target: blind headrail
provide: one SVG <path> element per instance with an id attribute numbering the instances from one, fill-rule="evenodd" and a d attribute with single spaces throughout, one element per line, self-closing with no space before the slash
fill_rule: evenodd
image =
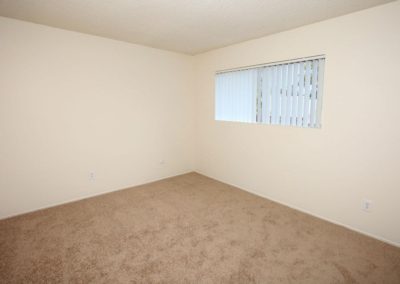
<path id="1" fill-rule="evenodd" d="M 300 62 L 317 59 L 321 59 L 325 58 L 325 53 L 321 55 L 311 56 L 307 57 L 303 57 L 294 59 L 278 61 L 260 64 L 252 65 L 228 69 L 225 69 L 216 71 L 216 74 L 238 71 L 246 70 L 255 68 L 271 66 L 282 65 L 292 63 Z"/>

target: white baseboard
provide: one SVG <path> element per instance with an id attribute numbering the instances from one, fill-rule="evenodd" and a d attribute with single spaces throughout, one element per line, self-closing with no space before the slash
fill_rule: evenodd
<path id="1" fill-rule="evenodd" d="M 34 209 L 21 212 L 0 217 L 0 220 L 2 220 L 15 217 L 26 214 L 31 213 L 42 210 L 47 209 L 58 206 L 82 200 L 106 194 L 139 186 L 144 185 L 151 183 L 178 176 L 194 172 L 193 170 L 189 170 L 181 173 L 162 177 L 161 178 L 151 179 L 141 183 L 128 186 L 122 188 L 103 191 L 97 193 L 85 195 L 81 196 L 81 197 L 69 199 L 65 201 L 53 203 L 52 204 L 41 207 L 35 208 Z"/>
<path id="2" fill-rule="evenodd" d="M 94 194 L 87 195 L 77 198 L 51 204 L 52 205 L 45 206 L 22 212 L 15 214 L 13 214 L 0 218 L 2 220 L 26 214 L 62 205 L 106 194 L 130 188 L 143 185 L 162 180 L 194 172 L 224 183 L 261 197 L 283 205 L 296 210 L 331 223 L 338 225 L 345 228 L 367 236 L 400 248 L 400 243 L 395 242 L 379 236 L 366 232 L 345 224 L 339 222 L 325 217 L 311 212 L 304 209 L 281 201 L 270 197 L 266 195 L 259 192 L 253 190 L 245 189 L 239 186 L 204 173 L 198 170 L 190 170 L 177 174 L 166 176 L 160 178 L 152 179 L 142 183 L 129 186 L 123 188 L 104 191 Z"/>
<path id="3" fill-rule="evenodd" d="M 378 240 L 386 243 L 400 248 L 400 243 L 395 242 L 387 239 L 383 237 L 379 236 L 366 232 L 345 224 L 339 222 L 320 215 L 316 214 L 304 209 L 270 197 L 266 195 L 256 191 L 243 188 L 234 184 L 224 181 L 220 179 L 204 173 L 196 169 L 195 172 L 210 178 L 229 185 L 238 188 L 242 190 L 256 195 L 269 200 L 296 210 L 312 216 L 320 219 L 334 224 L 356 232 L 361 234 Z"/>

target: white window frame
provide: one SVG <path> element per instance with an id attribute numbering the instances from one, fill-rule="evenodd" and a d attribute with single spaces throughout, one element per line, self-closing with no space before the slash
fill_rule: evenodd
<path id="1" fill-rule="evenodd" d="M 296 59 L 249 66 L 226 70 L 216 71 L 215 105 L 215 120 L 243 122 L 282 125 L 309 128 L 321 128 L 321 118 L 323 94 L 324 68 L 326 58 L 324 54 L 319 56 L 305 57 Z M 241 113 L 246 113 L 250 111 L 248 104 L 241 104 L 241 102 L 253 99 L 252 111 L 253 117 L 249 119 L 242 119 Z M 255 84 L 249 92 L 249 80 L 254 80 Z M 241 79 L 241 74 L 248 77 L 250 73 L 251 79 Z"/>

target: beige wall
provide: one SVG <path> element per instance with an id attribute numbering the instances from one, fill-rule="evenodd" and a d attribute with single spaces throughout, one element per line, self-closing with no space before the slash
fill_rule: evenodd
<path id="1" fill-rule="evenodd" d="M 399 90 L 400 58 L 400 2 L 393 3 L 263 38 L 223 48 L 197 56 L 196 65 L 197 116 L 196 120 L 197 142 L 196 168 L 199 172 L 308 212 L 400 245 L 400 94 Z M 214 121 L 214 74 L 217 70 L 315 55 L 326 54 L 325 87 L 321 130 L 275 126 L 221 122 Z M 373 211 L 367 214 L 361 210 L 362 198 L 373 200 Z"/>
<path id="2" fill-rule="evenodd" d="M 0 218 L 109 191 L 123 188 L 157 179 L 193 170 L 193 58 L 188 56 L 33 24 L 0 17 Z M 96 179 L 89 181 L 89 175 L 93 170 Z M 166 161 L 162 166 L 160 160 Z"/>

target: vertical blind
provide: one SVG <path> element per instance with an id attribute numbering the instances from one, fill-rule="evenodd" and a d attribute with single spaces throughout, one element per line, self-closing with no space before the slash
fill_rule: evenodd
<path id="1" fill-rule="evenodd" d="M 224 120 L 246 122 L 256 122 L 256 115 L 255 117 L 256 107 L 255 105 L 257 97 L 257 69 L 249 69 L 236 72 L 230 72 L 217 75 L 216 82 L 216 120 Z"/>
<path id="2" fill-rule="evenodd" d="M 247 122 L 317 128 L 321 127 L 321 115 L 324 67 L 325 57 L 315 57 L 308 59 L 287 61 L 281 63 L 264 65 L 256 67 L 229 71 L 221 71 L 216 74 L 215 115 L 216 120 Z"/>

